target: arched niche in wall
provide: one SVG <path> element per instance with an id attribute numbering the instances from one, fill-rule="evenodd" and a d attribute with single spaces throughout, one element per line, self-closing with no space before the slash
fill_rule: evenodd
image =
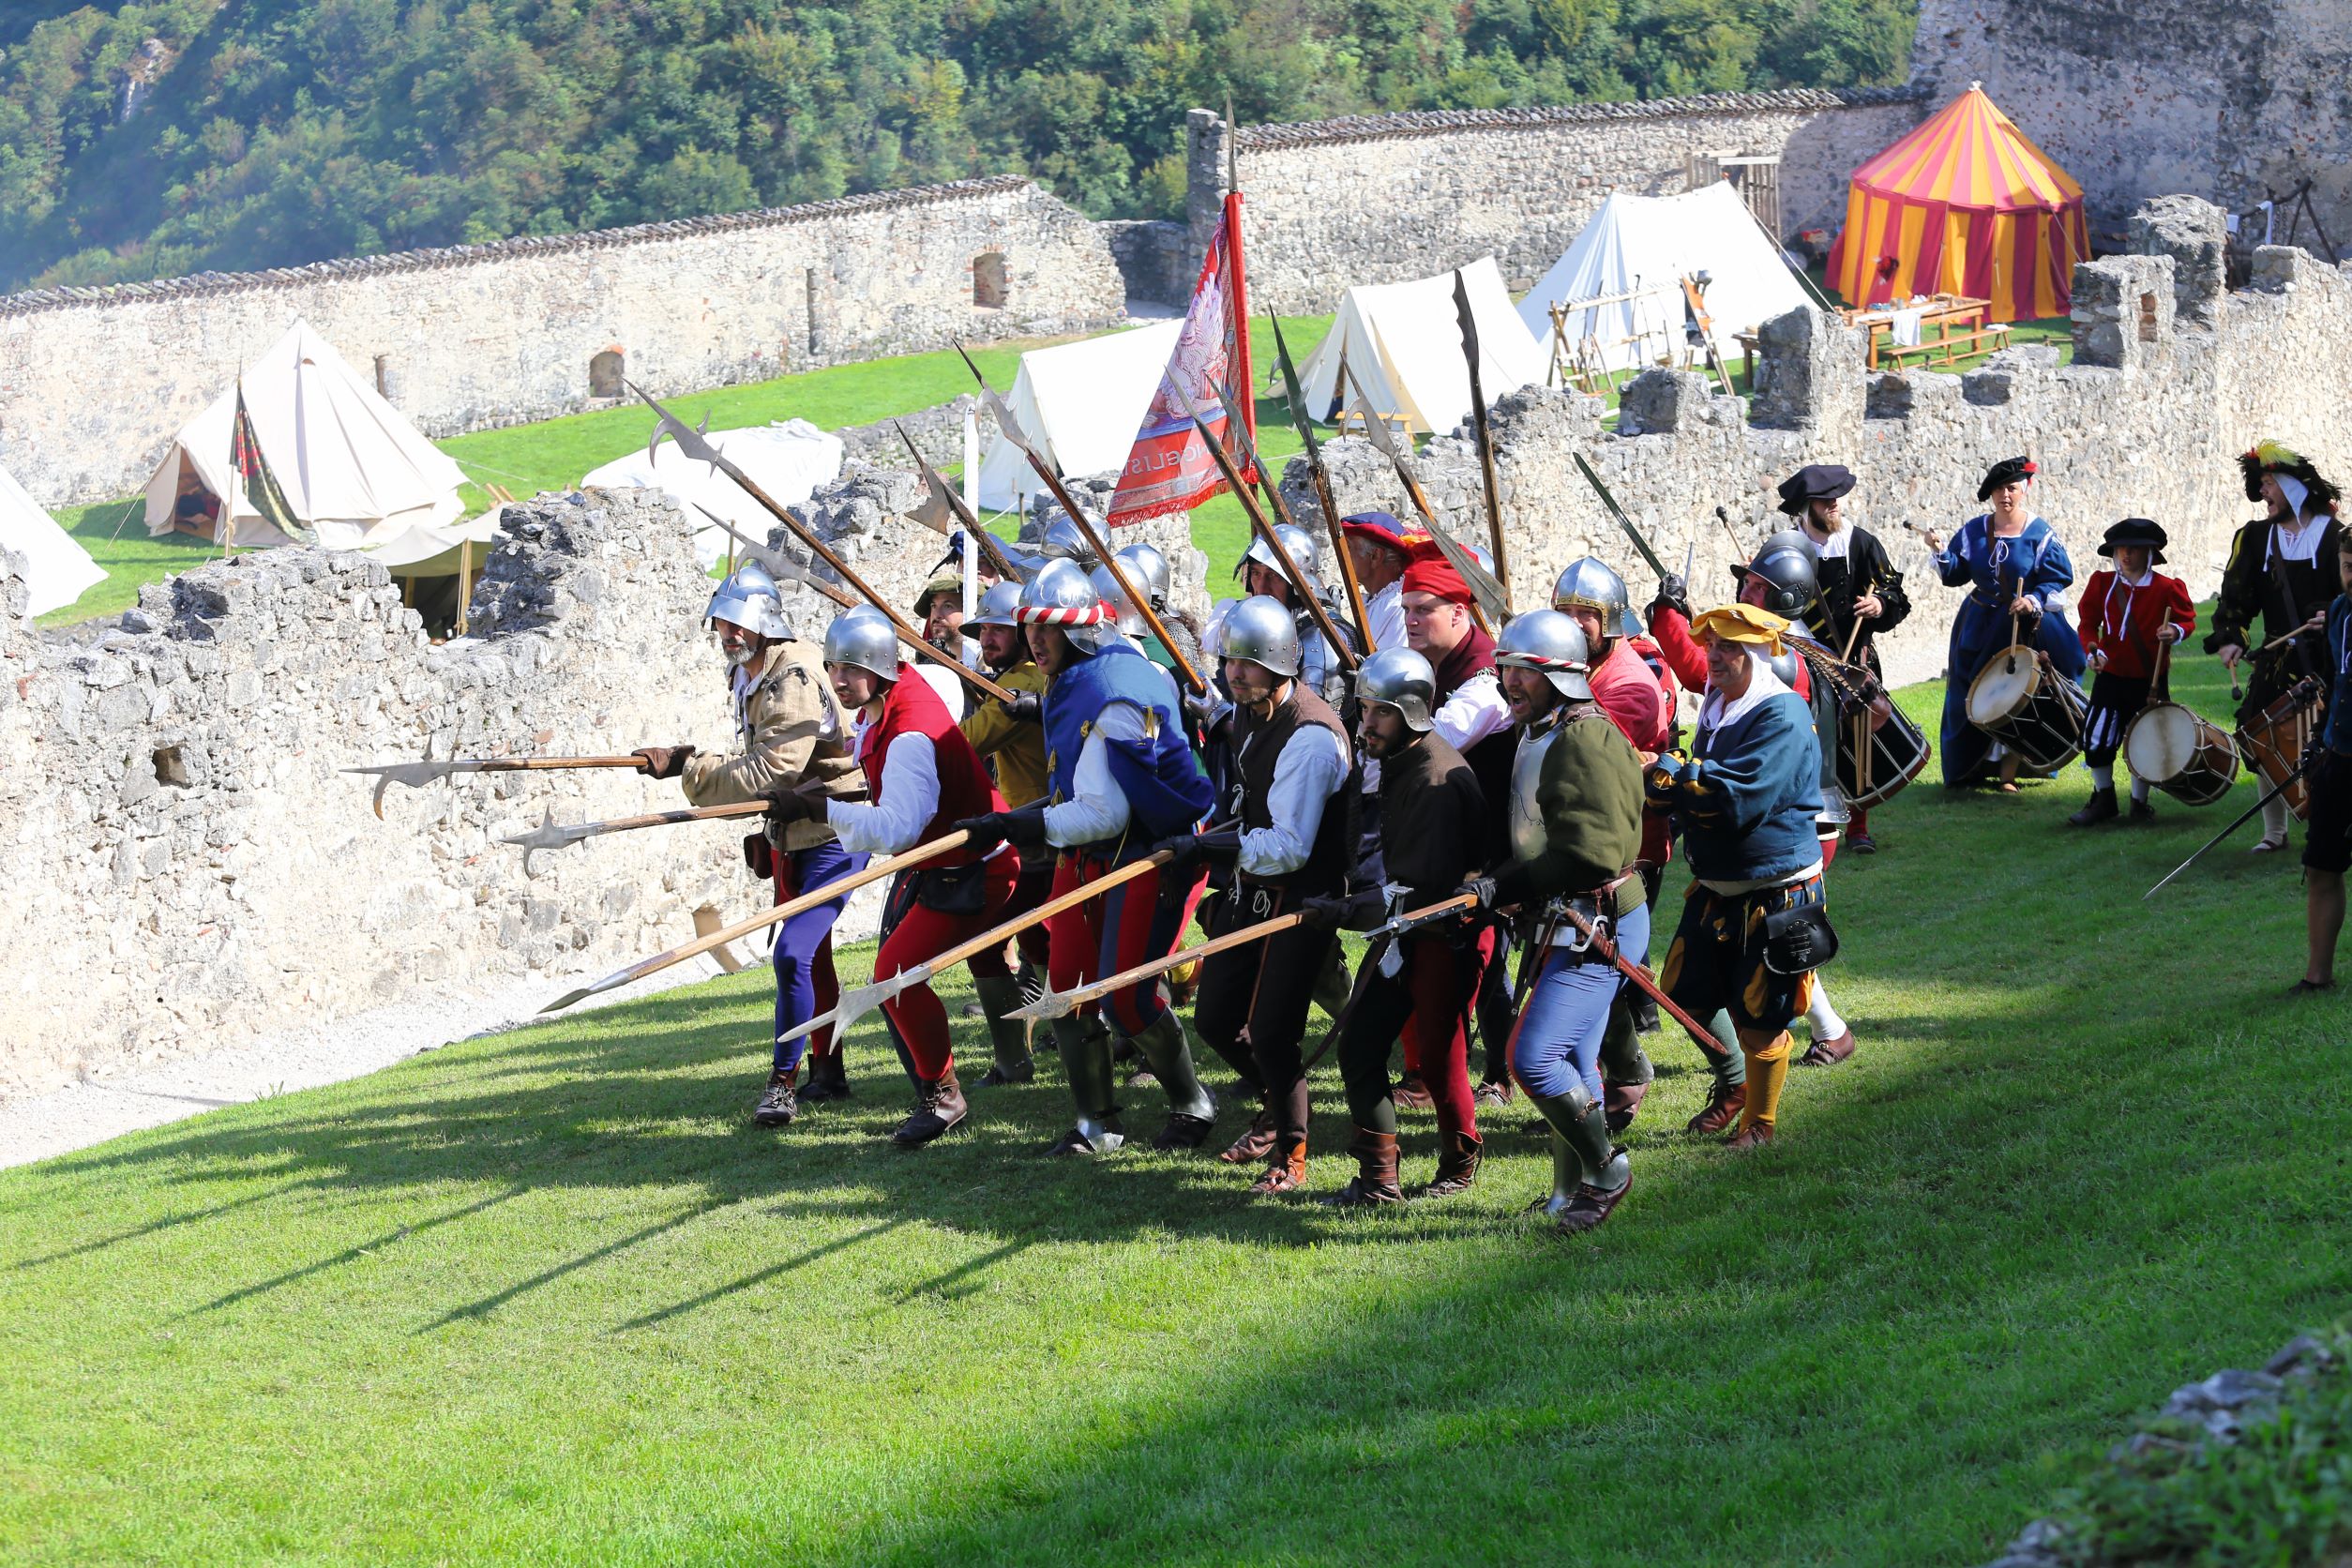
<path id="1" fill-rule="evenodd" d="M 1008 284 L 1006 260 L 1002 251 L 988 251 L 976 256 L 972 264 L 974 306 L 981 309 L 1003 309 L 1006 303 Z"/>
<path id="2" fill-rule="evenodd" d="M 624 393 L 623 378 L 626 372 L 625 352 L 617 346 L 601 352 L 592 357 L 589 369 L 589 395 L 595 399 L 619 399 Z"/>

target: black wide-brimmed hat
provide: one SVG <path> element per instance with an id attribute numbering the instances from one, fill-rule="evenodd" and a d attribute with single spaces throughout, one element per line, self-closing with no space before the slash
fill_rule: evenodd
<path id="1" fill-rule="evenodd" d="M 2118 546 L 2146 545 L 2151 549 L 2150 565 L 2163 565 L 2165 560 L 2164 550 L 2168 541 L 2166 531 L 2151 520 L 2141 518 L 2127 518 L 2113 524 L 2106 530 L 2098 552 L 2102 557 L 2113 558 Z"/>
<path id="2" fill-rule="evenodd" d="M 1780 511 L 1790 516 L 1802 516 L 1810 501 L 1840 498 L 1852 490 L 1857 482 L 1854 475 L 1843 465 L 1811 463 L 1779 484 Z"/>
<path id="3" fill-rule="evenodd" d="M 2337 487 L 2324 479 L 2310 460 L 2281 443 L 2265 440 L 2239 459 L 2248 500 L 2262 501 L 2261 479 L 2266 473 L 2283 475 L 2302 483 L 2311 500 L 2323 509 L 2332 510 L 2341 494 Z"/>
<path id="4" fill-rule="evenodd" d="M 2031 478 L 2038 474 L 2038 466 L 2029 459 L 2023 456 L 2001 460 L 1987 471 L 1976 495 L 1979 501 L 1987 501 L 1994 491 L 2018 480 Z"/>

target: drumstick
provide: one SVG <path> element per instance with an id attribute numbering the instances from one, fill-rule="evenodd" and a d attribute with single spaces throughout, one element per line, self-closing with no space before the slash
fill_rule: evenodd
<path id="1" fill-rule="evenodd" d="M 1864 617 L 1858 611 L 1855 615 L 1841 658 L 1846 662 L 1851 662 L 1851 657 Z"/>
<path id="2" fill-rule="evenodd" d="M 1745 555 L 1745 548 L 1729 520 L 1726 508 L 1719 505 L 1714 509 L 1714 513 L 1722 524 L 1734 546 L 1735 553 Z"/>

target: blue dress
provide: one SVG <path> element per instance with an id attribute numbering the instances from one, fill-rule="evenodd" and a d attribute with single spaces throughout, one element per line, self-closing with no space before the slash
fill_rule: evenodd
<path id="1" fill-rule="evenodd" d="M 1979 782 L 1993 773 L 1993 738 L 1968 721 L 1967 700 L 1971 683 L 1993 657 L 2009 647 L 2013 621 L 2006 610 L 2013 590 L 2036 596 L 2044 608 L 2032 641 L 2060 675 L 2077 684 L 2088 661 L 2077 634 L 2066 618 L 2060 592 L 2074 580 L 2071 559 L 2052 527 L 2037 517 L 2013 537 L 1994 536 L 1988 514 L 1970 519 L 1932 560 L 1945 585 L 1971 589 L 1954 618 L 1948 646 L 1946 695 L 1941 725 L 1941 752 L 1946 786 L 1956 787 Z"/>

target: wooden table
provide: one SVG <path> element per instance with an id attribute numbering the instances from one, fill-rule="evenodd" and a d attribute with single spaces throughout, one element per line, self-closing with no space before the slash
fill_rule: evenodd
<path id="1" fill-rule="evenodd" d="M 1897 362 L 1905 354 L 1921 353 L 1923 358 L 1941 351 L 1946 364 L 1954 363 L 1954 351 L 1964 346 L 1973 349 L 1994 331 L 1985 321 L 1991 300 L 1938 294 L 1921 309 L 1922 342 L 1916 345 L 1892 345 L 1893 309 L 1885 306 L 1851 312 L 1847 319 L 1869 329 L 1868 369 L 1880 369 L 1882 349 L 1892 350 Z"/>

